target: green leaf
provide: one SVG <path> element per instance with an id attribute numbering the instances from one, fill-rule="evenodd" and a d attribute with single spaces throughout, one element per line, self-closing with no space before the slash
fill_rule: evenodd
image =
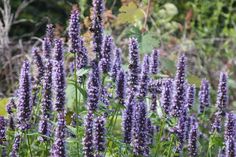
<path id="1" fill-rule="evenodd" d="M 146 33 L 146 34 L 142 36 L 141 47 L 141 52 L 144 53 L 152 53 L 150 52 L 154 49 L 152 48 L 159 47 L 159 40 L 156 38 L 156 34 L 153 32 L 150 32 Z"/>
<path id="2" fill-rule="evenodd" d="M 190 75 L 187 79 L 190 84 L 195 84 L 196 87 L 199 88 L 201 84 L 201 79 L 198 77 L 194 75 Z"/>
<path id="3" fill-rule="evenodd" d="M 7 114 L 6 109 L 5 109 L 7 104 L 9 100 L 9 98 L 3 98 L 1 99 L 0 100 L 0 115 L 2 116 L 6 116 Z"/>
<path id="4" fill-rule="evenodd" d="M 90 70 L 90 68 L 83 68 L 77 71 L 77 76 L 82 76 L 88 74 Z"/>

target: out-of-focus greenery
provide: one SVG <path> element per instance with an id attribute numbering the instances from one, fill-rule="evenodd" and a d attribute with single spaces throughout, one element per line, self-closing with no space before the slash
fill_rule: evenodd
<path id="1" fill-rule="evenodd" d="M 162 72 L 166 74 L 174 74 L 173 71 L 175 65 L 174 61 L 180 52 L 185 52 L 189 59 L 189 72 L 195 76 L 189 76 L 191 82 L 199 85 L 199 77 L 205 77 L 209 78 L 214 89 L 216 88 L 219 71 L 223 70 L 228 71 L 230 77 L 229 82 L 230 89 L 236 89 L 236 82 L 232 79 L 236 77 L 235 63 L 236 49 L 236 0 L 170 0 L 114 0 L 106 0 L 106 8 L 104 21 L 106 32 L 113 35 L 117 45 L 127 50 L 127 38 L 131 36 L 137 37 L 140 43 L 140 49 L 141 53 L 150 53 L 153 48 L 160 48 L 163 67 Z M 91 40 L 89 28 L 91 23 L 90 16 L 92 0 L 36 0 L 24 9 L 24 11 L 20 14 L 19 19 L 25 19 L 25 22 L 20 23 L 13 25 L 10 34 L 13 39 L 21 38 L 28 40 L 33 36 L 42 37 L 45 31 L 45 25 L 48 23 L 54 23 L 56 26 L 56 31 L 58 35 L 66 37 L 66 27 L 71 8 L 77 6 L 81 11 L 82 33 L 88 44 Z M 11 1 L 13 12 L 21 2 L 20 0 Z M 230 99 L 236 99 L 236 94 L 232 93 Z"/>

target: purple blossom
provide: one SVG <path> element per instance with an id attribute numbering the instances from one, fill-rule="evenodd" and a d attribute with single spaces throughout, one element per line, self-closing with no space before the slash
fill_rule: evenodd
<path id="1" fill-rule="evenodd" d="M 236 143 L 235 138 L 231 137 L 225 142 L 226 147 L 225 145 L 225 157 L 235 157 L 236 155 Z"/>
<path id="2" fill-rule="evenodd" d="M 224 137 L 225 141 L 226 141 L 231 138 L 236 138 L 236 133 L 235 135 L 236 131 L 235 133 L 236 125 L 236 118 L 234 114 L 232 113 L 227 113 L 226 116 L 225 130 Z"/>
<path id="3" fill-rule="evenodd" d="M 198 156 L 197 140 L 198 138 L 198 128 L 197 124 L 194 124 L 191 129 L 189 134 L 188 149 L 190 157 L 194 157 Z"/>
<path id="4" fill-rule="evenodd" d="M 223 116 L 225 115 L 226 108 L 228 104 L 228 92 L 227 79 L 228 77 L 226 73 L 221 73 L 220 75 L 220 79 L 218 87 L 217 96 L 217 101 L 216 103 L 219 113 L 220 111 Z"/>
<path id="5" fill-rule="evenodd" d="M 94 116 L 92 112 L 90 110 L 87 114 L 87 115 L 85 119 L 85 125 L 84 123 L 85 129 L 85 134 L 83 140 L 83 153 L 85 157 L 94 157 L 94 152 L 93 137 L 93 122 L 94 124 L 93 120 Z"/>
<path id="6" fill-rule="evenodd" d="M 28 61 L 24 61 L 21 71 L 19 84 L 18 99 L 17 111 L 18 127 L 21 130 L 25 130 L 29 129 L 30 125 L 30 121 L 32 109 L 32 98 L 31 81 L 30 70 L 30 66 Z"/>
<path id="7" fill-rule="evenodd" d="M 37 84 L 40 84 L 44 74 L 44 64 L 42 58 L 39 53 L 39 48 L 34 48 L 32 49 L 33 61 L 34 63 L 37 67 L 37 78 L 36 76 L 37 80 Z"/>
<path id="8" fill-rule="evenodd" d="M 115 79 L 116 81 L 118 73 L 121 68 L 122 61 L 121 60 L 121 49 L 117 48 L 115 50 L 114 59 L 111 71 L 111 75 L 114 81 Z"/>
<path id="9" fill-rule="evenodd" d="M 48 137 L 49 137 L 51 132 L 50 133 L 51 126 L 49 120 L 49 118 L 42 114 L 40 117 L 39 126 L 38 132 L 42 135 L 44 136 L 39 136 L 39 141 L 44 142 L 48 140 L 47 136 Z"/>
<path id="10" fill-rule="evenodd" d="M 159 55 L 160 53 L 158 49 L 154 49 L 152 52 L 151 56 L 150 67 L 151 74 L 157 74 L 159 70 Z"/>
<path id="11" fill-rule="evenodd" d="M 141 75 L 140 80 L 139 87 L 138 91 L 139 89 L 138 95 L 137 95 L 139 99 L 145 99 L 146 95 L 147 95 L 149 82 L 150 81 L 149 74 L 149 58 L 146 54 L 146 56 L 144 56 L 143 62 Z"/>
<path id="12" fill-rule="evenodd" d="M 195 95 L 195 85 L 189 85 L 187 91 L 187 105 L 189 109 L 191 109 L 194 103 Z"/>
<path id="13" fill-rule="evenodd" d="M 65 143 L 65 127 L 66 129 L 65 115 L 64 111 L 60 111 L 59 113 L 58 111 L 58 119 L 56 128 L 54 137 L 54 141 L 51 152 L 51 156 L 56 157 L 64 157 L 66 156 Z"/>
<path id="14" fill-rule="evenodd" d="M 154 136 L 155 128 L 152 123 L 150 118 L 147 118 L 146 124 L 147 134 L 147 143 L 148 145 L 152 145 L 154 140 Z"/>
<path id="15" fill-rule="evenodd" d="M 128 96 L 126 102 L 125 108 L 122 114 L 122 126 L 124 137 L 124 142 L 128 144 L 131 142 L 131 138 L 132 122 L 133 108 L 134 104 L 134 100 L 133 96 L 129 95 Z"/>
<path id="16" fill-rule="evenodd" d="M 162 80 L 151 80 L 149 84 L 149 91 L 151 95 L 151 103 L 150 110 L 155 113 L 157 108 L 157 102 L 158 94 L 162 92 L 161 88 L 162 84 Z"/>
<path id="17" fill-rule="evenodd" d="M 92 62 L 91 65 L 92 65 L 92 69 L 89 75 L 87 89 L 88 97 L 87 106 L 88 110 L 93 111 L 95 111 L 98 107 L 99 98 L 100 94 L 101 83 L 100 81 L 99 70 L 97 64 L 94 62 Z"/>
<path id="18" fill-rule="evenodd" d="M 55 41 L 54 51 L 53 49 L 54 56 L 54 60 L 59 61 L 61 61 L 62 62 L 64 58 L 63 47 L 63 43 L 61 39 L 55 39 L 54 43 Z"/>
<path id="19" fill-rule="evenodd" d="M 183 104 L 185 104 L 186 98 L 186 82 L 185 78 L 186 64 L 186 59 L 184 55 L 180 56 L 178 61 L 177 68 L 177 72 L 175 78 L 175 91 L 174 95 L 173 104 L 172 112 L 173 116 L 178 117 L 179 117 L 182 112 Z"/>
<path id="20" fill-rule="evenodd" d="M 106 134 L 105 123 L 105 118 L 101 116 L 100 116 L 96 118 L 94 122 L 94 144 L 97 155 L 98 154 L 105 151 L 106 147 L 106 137 L 105 139 Z"/>
<path id="21" fill-rule="evenodd" d="M 173 89 L 172 80 L 170 79 L 165 79 L 167 80 L 163 80 L 162 86 L 163 85 L 162 89 L 161 100 L 161 105 L 166 115 L 167 115 L 171 112 L 170 111 L 172 104 L 172 93 Z"/>
<path id="22" fill-rule="evenodd" d="M 133 150 L 134 154 L 138 156 L 138 155 L 143 156 L 148 156 L 148 148 L 147 133 L 146 120 L 147 122 L 146 113 L 146 106 L 145 102 L 141 100 L 141 101 L 136 102 L 133 113 L 132 126 L 132 138 L 131 145 L 133 148 Z"/>
<path id="23" fill-rule="evenodd" d="M 54 38 L 54 28 L 53 24 L 47 24 L 46 34 L 46 38 L 48 38 L 51 44 L 49 45 L 52 45 Z"/>
<path id="24" fill-rule="evenodd" d="M 93 8 L 94 14 L 95 16 L 99 16 L 102 17 L 102 15 L 105 9 L 105 5 L 103 0 L 93 0 Z"/>
<path id="25" fill-rule="evenodd" d="M 215 115 L 214 120 L 211 126 L 211 133 L 218 132 L 222 131 L 221 130 L 221 128 L 222 116 L 220 112 L 216 112 L 214 115 L 214 117 Z"/>
<path id="26" fill-rule="evenodd" d="M 16 134 L 15 137 L 14 142 L 12 148 L 12 150 L 9 156 L 12 157 L 18 157 L 19 155 L 18 151 L 19 153 L 20 141 L 21 143 L 21 138 L 20 134 Z"/>
<path id="27" fill-rule="evenodd" d="M 106 73 L 110 72 L 112 64 L 111 61 L 112 52 L 114 47 L 113 40 L 111 36 L 107 35 L 107 37 L 106 35 L 103 42 L 102 53 L 102 57 L 104 64 L 103 72 Z"/>
<path id="28" fill-rule="evenodd" d="M 45 37 L 43 40 L 42 46 L 43 54 L 45 58 L 50 59 L 51 55 L 51 52 L 52 44 L 49 38 Z"/>
<path id="29" fill-rule="evenodd" d="M 119 104 L 123 105 L 125 104 L 126 92 L 126 76 L 124 71 L 122 70 L 120 70 L 118 74 L 118 76 L 116 82 L 116 97 L 118 98 L 119 102 Z"/>
<path id="30" fill-rule="evenodd" d="M 71 12 L 69 24 L 69 51 L 72 53 L 78 53 L 80 48 L 80 32 L 79 15 L 79 11 L 77 9 L 73 9 Z"/>
<path id="31" fill-rule="evenodd" d="M 14 100 L 12 97 L 6 106 L 6 110 L 8 114 L 8 124 L 7 124 L 11 130 L 14 130 L 15 128 L 14 116 L 13 112 L 13 108 L 17 109 L 16 108 L 16 105 Z"/>
<path id="32" fill-rule="evenodd" d="M 137 39 L 133 38 L 130 38 L 129 43 L 129 72 L 128 81 L 129 89 L 130 91 L 128 92 L 134 92 L 136 91 L 139 84 L 140 75 L 139 77 L 139 75 L 141 71 L 139 64 L 139 56 L 138 43 Z"/>
<path id="33" fill-rule="evenodd" d="M 210 104 L 210 86 L 209 82 L 205 79 L 204 78 L 201 82 L 201 85 L 199 93 L 199 112 L 202 113 L 204 112 L 204 108 L 209 106 Z"/>
<path id="34" fill-rule="evenodd" d="M 3 116 L 0 116 L 0 145 L 3 145 L 6 138 L 6 121 Z"/>

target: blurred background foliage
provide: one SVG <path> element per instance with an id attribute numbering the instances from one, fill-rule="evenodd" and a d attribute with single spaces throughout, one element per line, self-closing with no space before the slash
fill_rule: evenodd
<path id="1" fill-rule="evenodd" d="M 128 37 L 134 36 L 138 38 L 141 54 L 150 53 L 153 48 L 159 48 L 161 52 L 161 71 L 163 74 L 173 76 L 175 71 L 175 62 L 179 53 L 185 52 L 188 57 L 188 78 L 190 82 L 199 86 L 201 78 L 205 77 L 210 80 L 212 87 L 215 91 L 217 86 L 220 71 L 227 71 L 229 75 L 229 84 L 231 92 L 230 97 L 232 105 L 236 106 L 236 93 L 232 91 L 236 89 L 236 0 L 141 0 L 106 0 L 106 10 L 104 16 L 105 34 L 112 34 L 117 45 L 123 49 L 124 56 L 127 56 L 128 41 Z M 91 20 L 90 16 L 91 12 L 92 0 L 31 0 L 29 4 L 22 10 L 13 23 L 9 32 L 9 36 L 11 44 L 19 44 L 19 39 L 23 44 L 24 50 L 30 50 L 33 45 L 39 45 L 42 40 L 38 39 L 44 35 L 46 23 L 51 23 L 55 24 L 56 30 L 56 35 L 64 37 L 65 41 L 67 40 L 67 34 L 68 18 L 72 7 L 78 7 L 81 12 L 81 23 L 82 33 L 88 46 L 91 40 L 91 32 L 89 31 Z M 9 96 L 16 87 L 15 82 L 4 85 L 7 78 L 4 74 L 4 64 L 0 64 L 1 74 L 0 73 L 1 83 L 0 93 L 4 96 Z M 10 0 L 12 14 L 16 14 L 21 4 L 30 0 Z M 12 57 L 22 52 L 17 47 L 14 51 L 8 50 Z M 18 72 L 13 72 L 14 78 L 17 78 Z M 0 6 L 3 7 L 4 0 L 1 0 Z M 19 66 L 14 65 L 15 68 L 19 70 Z M 213 98 L 215 94 L 212 90 Z M 20 65 L 20 62 L 14 62 Z"/>

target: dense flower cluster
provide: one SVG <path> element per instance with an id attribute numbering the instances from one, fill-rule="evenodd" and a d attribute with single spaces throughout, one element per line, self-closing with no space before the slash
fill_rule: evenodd
<path id="1" fill-rule="evenodd" d="M 94 123 L 93 119 L 94 117 L 93 113 L 89 111 L 85 119 L 85 125 L 84 123 L 85 129 L 85 133 L 83 141 L 83 152 L 85 157 L 93 157 L 94 152 L 93 137 L 93 129 Z"/>
<path id="2" fill-rule="evenodd" d="M 199 112 L 202 113 L 204 112 L 204 109 L 210 105 L 210 86 L 209 82 L 205 79 L 204 79 L 201 81 L 201 85 L 199 93 Z"/>
<path id="3" fill-rule="evenodd" d="M 105 73 L 106 73 L 110 72 L 112 63 L 111 64 L 111 59 L 114 45 L 113 44 L 113 40 L 111 36 L 107 35 L 107 37 L 106 35 L 103 42 L 102 53 L 102 60 L 104 60 L 104 67 L 102 71 Z"/>
<path id="4" fill-rule="evenodd" d="M 105 151 L 106 145 L 106 135 L 105 122 L 105 118 L 101 116 L 99 117 L 97 117 L 94 122 L 94 144 L 96 152 L 96 154 L 98 154 Z"/>
<path id="5" fill-rule="evenodd" d="M 158 49 L 154 49 L 152 52 L 151 57 L 150 66 L 150 70 L 152 74 L 157 74 L 159 70 L 159 55 L 160 53 Z"/>
<path id="6" fill-rule="evenodd" d="M 171 79 L 166 79 L 168 80 L 164 80 L 163 83 L 161 98 L 161 105 L 165 113 L 166 114 L 168 115 L 172 106 L 172 96 L 173 84 Z"/>
<path id="7" fill-rule="evenodd" d="M 116 80 L 118 73 L 121 68 L 121 62 L 122 64 L 121 57 L 121 49 L 117 48 L 116 49 L 114 53 L 114 59 L 111 71 L 111 75 L 114 81 L 115 80 Z"/>

